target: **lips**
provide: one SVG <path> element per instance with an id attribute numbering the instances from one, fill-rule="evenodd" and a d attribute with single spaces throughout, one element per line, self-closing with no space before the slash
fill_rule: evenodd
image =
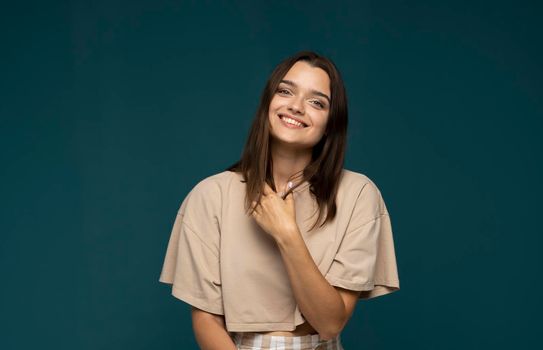
<path id="1" fill-rule="evenodd" d="M 284 116 L 292 119 L 304 125 L 304 127 L 305 127 L 309 126 L 302 120 L 298 118 L 292 116 L 288 114 L 282 113 L 278 114 L 279 118 L 280 117 Z"/>

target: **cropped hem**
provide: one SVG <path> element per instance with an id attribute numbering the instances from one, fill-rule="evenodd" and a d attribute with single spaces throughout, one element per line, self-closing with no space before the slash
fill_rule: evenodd
<path id="1" fill-rule="evenodd" d="M 278 331 L 292 331 L 296 329 L 296 325 L 293 323 L 238 323 L 226 322 L 226 327 L 229 332 L 255 332 Z"/>

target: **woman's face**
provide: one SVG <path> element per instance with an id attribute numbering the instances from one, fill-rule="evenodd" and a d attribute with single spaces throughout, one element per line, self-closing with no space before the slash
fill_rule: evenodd
<path id="1" fill-rule="evenodd" d="M 329 114 L 330 102 L 330 80 L 328 74 L 320 68 L 313 67 L 303 61 L 299 61 L 294 64 L 281 81 L 270 102 L 269 111 L 270 130 L 272 137 L 276 140 L 303 148 L 311 148 L 320 141 L 326 129 Z M 290 121 L 281 117 L 292 118 L 306 124 L 301 127 L 287 123 Z"/>

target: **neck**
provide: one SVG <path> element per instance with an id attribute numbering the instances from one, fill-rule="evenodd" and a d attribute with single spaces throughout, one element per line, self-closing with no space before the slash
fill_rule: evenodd
<path id="1" fill-rule="evenodd" d="M 303 171 L 307 165 L 311 162 L 312 153 L 312 149 L 303 149 L 295 148 L 290 145 L 272 141 L 271 155 L 273 164 L 273 176 L 277 191 L 279 192 L 287 190 L 287 185 L 288 181 L 292 181 L 294 185 L 299 182 L 303 174 Z"/>

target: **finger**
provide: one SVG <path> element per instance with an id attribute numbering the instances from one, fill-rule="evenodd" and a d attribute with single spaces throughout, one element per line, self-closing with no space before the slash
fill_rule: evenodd
<path id="1" fill-rule="evenodd" d="M 266 181 L 264 181 L 263 192 L 264 195 L 268 195 L 274 193 L 274 192 L 271 188 Z"/>
<path id="2" fill-rule="evenodd" d="M 256 211 L 256 209 L 258 206 L 258 205 L 257 201 L 252 201 L 251 204 L 251 209 L 255 209 Z"/>
<path id="3" fill-rule="evenodd" d="M 255 209 L 251 212 L 254 214 L 260 214 L 261 207 L 260 204 L 255 201 L 252 201 L 251 206 L 252 209 Z"/>
<path id="4" fill-rule="evenodd" d="M 293 199 L 293 192 L 289 192 L 285 198 L 286 201 L 292 201 Z"/>
<path id="5" fill-rule="evenodd" d="M 290 206 L 294 206 L 294 203 L 293 192 L 291 192 L 284 198 L 286 199 L 284 199 L 287 205 Z"/>
<path id="6" fill-rule="evenodd" d="M 270 196 L 274 196 L 278 195 L 266 182 L 265 185 L 264 191 L 265 195 Z"/>

